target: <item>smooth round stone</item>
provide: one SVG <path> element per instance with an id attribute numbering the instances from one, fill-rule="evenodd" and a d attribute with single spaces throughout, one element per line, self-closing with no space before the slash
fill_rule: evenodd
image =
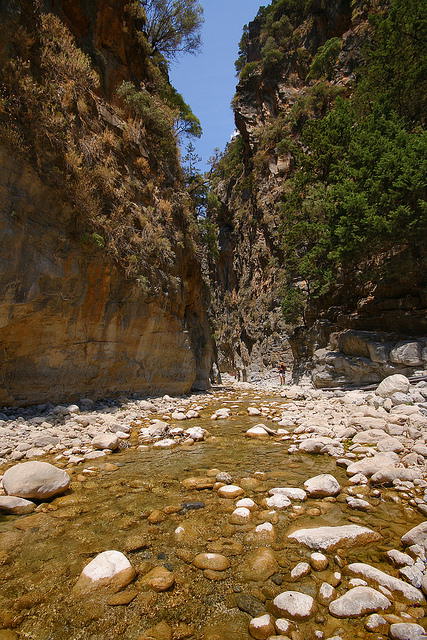
<path id="1" fill-rule="evenodd" d="M 292 591 L 287 591 L 280 594 L 273 599 L 273 604 L 282 615 L 284 613 L 292 619 L 299 620 L 304 620 L 309 618 L 313 615 L 315 608 L 315 604 L 312 597 L 303 593 Z"/>
<path id="2" fill-rule="evenodd" d="M 386 610 L 391 606 L 391 602 L 381 593 L 370 587 L 361 586 L 353 588 L 336 600 L 330 603 L 329 608 L 329 612 L 334 616 L 340 618 L 352 618 L 359 617 L 382 610 Z"/>
<path id="3" fill-rule="evenodd" d="M 30 501 L 23 498 L 12 496 L 0 496 L 0 513 L 3 513 L 17 515 L 21 515 L 30 513 L 34 511 L 37 505 Z"/>
<path id="4" fill-rule="evenodd" d="M 276 560 L 274 553 L 270 548 L 265 547 L 261 547 L 248 553 L 243 559 L 239 569 L 243 579 L 246 580 L 263 582 L 265 581 L 279 570 L 279 566 Z"/>
<path id="5" fill-rule="evenodd" d="M 261 411 L 258 408 L 254 407 L 248 407 L 247 411 L 249 416 L 256 416 L 261 415 Z"/>
<path id="6" fill-rule="evenodd" d="M 386 634 L 388 630 L 389 626 L 386 620 L 381 615 L 377 614 L 371 614 L 367 619 L 365 623 L 365 629 L 370 632 L 373 632 Z"/>
<path id="7" fill-rule="evenodd" d="M 248 630 L 251 636 L 257 640 L 267 640 L 271 635 L 275 633 L 275 627 L 272 619 L 269 614 L 265 614 L 261 616 L 254 618 L 250 621 Z"/>
<path id="8" fill-rule="evenodd" d="M 225 571 L 219 571 L 208 569 L 204 569 L 203 572 L 204 576 L 208 579 L 212 581 L 221 581 L 227 579 L 228 575 Z"/>
<path id="9" fill-rule="evenodd" d="M 240 487 L 236 485 L 224 485 L 218 489 L 218 495 L 219 495 L 224 498 L 228 498 L 231 499 L 236 498 L 240 496 L 244 493 L 244 490 Z"/>
<path id="10" fill-rule="evenodd" d="M 128 591 L 124 591 L 114 594 L 106 601 L 109 606 L 125 606 L 134 600 L 138 596 L 139 592 L 135 590 L 130 590 Z"/>
<path id="11" fill-rule="evenodd" d="M 328 561 L 327 557 L 323 554 L 321 553 L 315 552 L 310 555 L 310 557 L 309 561 L 312 568 L 317 571 L 322 571 L 327 569 L 328 565 Z"/>
<path id="12" fill-rule="evenodd" d="M 257 507 L 256 503 L 250 498 L 242 498 L 236 502 L 236 507 L 239 508 L 245 508 L 250 510 L 251 511 L 256 509 Z"/>
<path id="13" fill-rule="evenodd" d="M 27 499 L 36 499 L 43 500 L 63 493 L 68 489 L 71 479 L 68 473 L 46 462 L 34 461 L 28 461 L 30 462 L 20 463 L 8 469 L 4 474 L 2 482 L 6 494 Z"/>
<path id="14" fill-rule="evenodd" d="M 260 425 L 252 427 L 246 431 L 245 436 L 248 437 L 252 438 L 261 439 L 269 438 L 269 435 L 267 431 Z"/>
<path id="15" fill-rule="evenodd" d="M 327 605 L 332 601 L 335 596 L 335 590 L 333 586 L 328 583 L 324 582 L 323 582 L 320 587 L 319 592 L 319 600 L 323 605 Z"/>
<path id="16" fill-rule="evenodd" d="M 235 601 L 237 606 L 240 610 L 245 612 L 249 614 L 250 616 L 257 617 L 265 613 L 265 604 L 253 596 L 241 593 L 235 596 Z"/>
<path id="17" fill-rule="evenodd" d="M 249 521 L 251 514 L 250 510 L 244 507 L 237 507 L 232 513 L 230 517 L 230 522 L 233 524 L 245 524 Z"/>
<path id="18" fill-rule="evenodd" d="M 238 541 L 231 538 L 220 538 L 220 539 L 209 543 L 207 546 L 207 551 L 210 553 L 215 553 L 224 555 L 229 556 L 234 556 L 241 555 L 244 550 L 243 544 Z"/>
<path id="19" fill-rule="evenodd" d="M 291 506 L 291 502 L 289 498 L 284 495 L 280 494 L 276 494 L 266 499 L 266 504 L 268 508 L 272 509 L 276 509 L 280 510 L 285 509 Z"/>
<path id="20" fill-rule="evenodd" d="M 294 580 L 307 576 L 310 573 L 311 569 L 309 564 L 305 562 L 300 562 L 292 569 L 291 574 L 291 578 Z"/>
<path id="21" fill-rule="evenodd" d="M 390 626 L 390 637 L 394 640 L 424 640 L 426 636 L 426 633 L 423 627 L 417 624 L 411 623 L 397 623 Z"/>
<path id="22" fill-rule="evenodd" d="M 173 573 L 163 566 L 159 566 L 154 568 L 145 575 L 143 577 L 141 582 L 145 584 L 154 590 L 158 592 L 163 592 L 169 590 L 175 583 L 175 578 Z"/>
<path id="23" fill-rule="evenodd" d="M 200 553 L 194 558 L 193 563 L 197 568 L 202 569 L 207 569 L 217 571 L 224 571 L 230 567 L 230 562 L 228 558 L 220 554 L 212 553 Z"/>
<path id="24" fill-rule="evenodd" d="M 275 622 L 276 631 L 280 634 L 287 634 L 291 632 L 293 626 L 291 622 L 288 620 L 284 618 L 277 618 Z"/>
<path id="25" fill-rule="evenodd" d="M 273 525 L 269 522 L 264 522 L 256 527 L 254 530 L 249 532 L 245 537 L 245 542 L 249 544 L 266 544 L 274 542 L 276 535 Z"/>
<path id="26" fill-rule="evenodd" d="M 135 576 L 135 571 L 128 560 L 125 555 L 118 551 L 112 550 L 108 550 L 97 555 L 83 570 L 73 590 L 78 593 L 84 593 L 102 587 L 111 587 L 116 590 L 123 588 L 129 584 Z"/>
<path id="27" fill-rule="evenodd" d="M 311 478 L 304 482 L 305 489 L 309 496 L 313 498 L 320 497 L 318 498 L 334 496 L 338 495 L 341 489 L 340 485 L 336 479 L 330 474 L 321 474 Z"/>

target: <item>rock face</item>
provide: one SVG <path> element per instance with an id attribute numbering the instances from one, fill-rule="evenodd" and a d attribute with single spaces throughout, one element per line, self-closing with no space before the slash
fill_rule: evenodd
<path id="1" fill-rule="evenodd" d="M 207 388 L 213 350 L 206 313 L 206 294 L 183 210 L 176 211 L 165 190 L 178 202 L 179 182 L 175 148 L 170 149 L 169 160 L 159 158 L 159 140 L 144 134 L 144 123 L 136 118 L 134 129 L 129 129 L 130 117 L 117 103 L 117 91 L 124 80 L 138 86 L 146 80 L 146 56 L 138 43 L 139 22 L 127 12 L 125 2 L 76 0 L 51 3 L 52 14 L 35 7 L 33 13 L 22 11 L 19 0 L 1 4 L 2 42 L 0 62 L 11 104 L 20 103 L 23 111 L 9 115 L 26 152 L 0 135 L 0 341 L 4 350 L 0 378 L 0 405 L 20 405 L 87 396 L 97 397 L 128 391 L 147 393 L 182 393 L 194 388 Z M 61 77 L 69 75 L 80 101 L 60 106 L 67 134 L 51 130 L 52 151 L 38 143 L 38 134 L 44 140 L 53 124 L 31 116 L 30 95 L 13 96 L 16 81 L 8 62 L 17 55 L 30 60 L 35 81 L 40 83 L 43 104 L 47 103 L 50 89 L 62 93 Z M 57 60 L 50 60 L 53 77 L 39 67 L 46 36 L 58 40 L 57 50 L 70 39 L 74 51 L 64 53 L 65 58 L 83 59 L 79 46 L 89 57 L 92 70 L 63 67 L 56 76 Z M 32 48 L 17 54 L 15 34 L 26 29 Z M 94 92 L 85 83 L 88 76 L 102 88 Z M 105 173 L 99 186 L 92 166 Z M 113 160 L 109 169 L 101 161 L 109 156 Z M 75 170 L 70 166 L 75 153 Z M 77 181 L 86 178 L 86 187 Z M 68 139 L 69 148 L 61 146 Z"/>
<path id="2" fill-rule="evenodd" d="M 3 477 L 3 487 L 8 495 L 29 499 L 36 499 L 40 500 L 47 499 L 65 492 L 70 484 L 71 478 L 65 471 L 61 470 L 46 462 L 31 461 L 15 465 L 6 471 Z"/>
<path id="3" fill-rule="evenodd" d="M 301 3 L 298 9 L 280 12 L 273 19 L 285 19 L 292 33 L 283 50 L 278 42 L 280 29 L 266 31 L 262 10 L 249 26 L 243 37 L 242 58 L 244 63 L 233 104 L 238 137 L 233 150 L 233 164 L 220 174 L 216 188 L 219 205 L 213 217 L 218 229 L 218 254 L 211 269 L 214 292 L 214 308 L 221 365 L 244 379 L 256 379 L 281 360 L 295 363 L 293 375 L 297 378 L 314 368 L 313 381 L 320 387 L 377 382 L 394 373 L 406 374 L 426 367 L 427 299 L 425 294 L 427 250 L 423 243 L 396 243 L 390 249 L 344 269 L 328 294 L 312 302 L 304 316 L 304 325 L 292 332 L 285 322 L 281 310 L 286 257 L 280 228 L 285 223 L 279 212 L 292 189 L 290 182 L 298 163 L 292 148 L 301 128 L 297 115 L 288 119 L 289 114 L 297 113 L 301 103 L 310 102 L 313 85 L 307 72 L 319 47 L 338 39 L 341 50 L 327 76 L 332 87 L 346 97 L 352 90 L 363 47 L 369 32 L 368 17 L 377 5 L 357 1 L 315 4 L 307 16 Z M 267 36 L 277 46 L 275 63 L 263 63 Z M 301 121 L 312 120 L 325 114 L 325 104 L 302 112 Z M 310 284 L 301 276 L 294 287 L 297 293 L 307 294 Z"/>

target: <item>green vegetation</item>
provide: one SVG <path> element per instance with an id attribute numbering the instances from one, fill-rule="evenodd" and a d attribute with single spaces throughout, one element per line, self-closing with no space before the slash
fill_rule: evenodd
<path id="1" fill-rule="evenodd" d="M 144 31 L 149 43 L 154 51 L 159 53 L 169 60 L 174 58 L 183 53 L 196 53 L 201 47 L 200 31 L 203 21 L 203 9 L 198 0 L 140 0 L 145 12 L 146 20 Z"/>
<path id="2" fill-rule="evenodd" d="M 325 44 L 320 47 L 317 52 L 311 63 L 308 75 L 309 79 L 329 78 L 342 46 L 341 38 L 335 37 L 326 41 Z"/>

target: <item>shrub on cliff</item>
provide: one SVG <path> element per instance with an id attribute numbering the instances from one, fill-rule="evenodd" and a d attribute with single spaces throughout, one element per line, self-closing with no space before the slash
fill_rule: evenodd
<path id="1" fill-rule="evenodd" d="M 200 31 L 203 21 L 203 8 L 197 0 L 140 0 L 146 15 L 146 23 L 144 29 L 148 40 L 154 50 L 160 53 L 168 59 L 172 59 L 182 53 L 194 53 L 198 51 L 201 44 Z"/>

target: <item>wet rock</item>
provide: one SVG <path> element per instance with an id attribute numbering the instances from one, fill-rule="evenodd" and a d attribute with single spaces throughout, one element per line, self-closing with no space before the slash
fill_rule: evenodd
<path id="1" fill-rule="evenodd" d="M 253 531 L 249 532 L 245 537 L 245 542 L 248 544 L 268 544 L 274 542 L 276 535 L 273 525 L 269 522 L 264 522 L 256 527 Z"/>
<path id="2" fill-rule="evenodd" d="M 15 515 L 19 515 L 31 513 L 35 510 L 36 506 L 34 503 L 26 499 L 13 496 L 0 496 L 0 513 L 10 514 Z"/>
<path id="3" fill-rule="evenodd" d="M 349 496 L 345 499 L 349 507 L 355 510 L 364 511 L 368 511 L 373 509 L 373 508 L 370 503 L 365 500 Z"/>
<path id="4" fill-rule="evenodd" d="M 230 474 L 226 472 L 219 472 L 216 476 L 216 481 L 219 482 L 229 485 L 231 484 L 233 479 L 231 474 Z"/>
<path id="5" fill-rule="evenodd" d="M 282 510 L 288 508 L 292 504 L 289 498 L 282 494 L 275 494 L 266 499 L 265 503 L 268 508 L 273 509 Z"/>
<path id="6" fill-rule="evenodd" d="M 393 549 L 386 552 L 386 556 L 391 560 L 392 564 L 396 567 L 400 567 L 409 566 L 414 564 L 413 558 L 407 554 L 399 551 L 395 549 Z"/>
<path id="7" fill-rule="evenodd" d="M 328 605 L 332 601 L 335 596 L 335 590 L 333 586 L 328 583 L 324 582 L 320 585 L 319 594 L 319 599 L 320 603 L 324 605 Z"/>
<path id="8" fill-rule="evenodd" d="M 114 550 L 110 550 L 98 554 L 83 570 L 72 592 L 78 594 L 84 594 L 92 590 L 106 587 L 114 591 L 118 591 L 128 585 L 134 578 L 136 574 L 128 559 L 120 552 Z"/>
<path id="9" fill-rule="evenodd" d="M 68 489 L 71 479 L 68 473 L 46 462 L 32 461 L 17 464 L 6 471 L 3 477 L 3 488 L 8 495 L 29 499 L 36 499 L 43 500 L 63 493 Z"/>
<path id="10" fill-rule="evenodd" d="M 384 453 L 379 453 L 371 457 L 367 457 L 351 464 L 347 468 L 347 473 L 350 477 L 360 473 L 364 475 L 368 478 L 383 468 L 388 468 L 393 467 L 398 460 L 399 460 L 398 455 L 392 452 L 388 452 Z"/>
<path id="11" fill-rule="evenodd" d="M 174 586 L 175 582 L 175 577 L 173 573 L 163 566 L 159 566 L 154 568 L 150 571 L 142 578 L 141 582 L 146 585 L 158 592 L 162 592 L 166 591 L 170 589 Z"/>
<path id="12" fill-rule="evenodd" d="M 219 538 L 221 539 L 212 542 L 207 545 L 207 551 L 211 553 L 216 553 L 221 554 L 227 556 L 234 556 L 241 555 L 244 550 L 244 545 L 237 540 L 230 538 Z"/>
<path id="13" fill-rule="evenodd" d="M 247 412 L 249 416 L 256 416 L 261 415 L 261 411 L 258 408 L 254 407 L 248 407 Z"/>
<path id="14" fill-rule="evenodd" d="M 183 480 L 181 484 L 188 490 L 197 490 L 212 489 L 215 483 L 215 479 L 208 477 L 190 477 Z"/>
<path id="15" fill-rule="evenodd" d="M 254 617 L 262 615 L 265 611 L 265 605 L 259 600 L 253 596 L 241 593 L 235 596 L 236 605 L 241 611 L 245 612 Z"/>
<path id="16" fill-rule="evenodd" d="M 181 506 L 181 512 L 185 512 L 189 511 L 202 509 L 206 506 L 204 502 L 183 502 Z"/>
<path id="17" fill-rule="evenodd" d="M 245 508 L 250 510 L 251 511 L 256 509 L 257 507 L 256 503 L 250 498 L 245 498 L 238 500 L 236 503 L 236 507 L 239 508 Z"/>
<path id="18" fill-rule="evenodd" d="M 263 582 L 278 571 L 279 567 L 273 551 L 269 548 L 265 547 L 261 547 L 247 554 L 240 565 L 239 570 L 244 580 L 257 581 Z"/>
<path id="19" fill-rule="evenodd" d="M 361 617 L 367 614 L 386 610 L 391 606 L 391 602 L 381 593 L 370 587 L 360 586 L 351 589 L 341 597 L 331 602 L 329 606 L 329 612 L 334 616 L 340 618 L 350 618 Z"/>
<path id="20" fill-rule="evenodd" d="M 267 640 L 271 635 L 275 633 L 275 627 L 272 619 L 269 614 L 265 614 L 261 616 L 254 618 L 250 621 L 248 630 L 251 636 L 257 640 Z"/>
<path id="21" fill-rule="evenodd" d="M 307 496 L 307 492 L 302 489 L 289 487 L 277 487 L 269 490 L 269 494 L 272 496 L 277 495 L 283 495 L 291 500 L 302 501 L 306 500 Z"/>
<path id="22" fill-rule="evenodd" d="M 340 547 L 347 548 L 360 545 L 364 545 L 371 542 L 377 541 L 381 538 L 380 534 L 366 527 L 362 527 L 358 525 L 346 525 L 334 527 L 322 527 L 298 530 L 289 535 L 288 538 L 296 540 L 312 549 L 330 550 L 334 550 Z"/>
<path id="23" fill-rule="evenodd" d="M 124 591 L 114 594 L 107 599 L 107 604 L 111 606 L 125 606 L 129 604 L 137 597 L 139 592 L 135 590 L 127 590 L 129 591 Z"/>
<path id="24" fill-rule="evenodd" d="M 200 427 L 194 427 L 187 429 L 184 433 L 189 437 L 196 442 L 199 442 L 204 441 L 206 434 L 206 430 Z"/>
<path id="25" fill-rule="evenodd" d="M 400 569 L 399 570 L 399 575 L 402 577 L 415 587 L 417 588 L 421 588 L 423 579 L 423 573 L 419 567 L 414 565 L 412 566 L 406 566 Z M 425 566 L 423 564 L 423 570 L 425 570 Z"/>
<path id="26" fill-rule="evenodd" d="M 393 640 L 424 640 L 426 636 L 424 628 L 417 624 L 411 623 L 399 623 L 390 625 L 390 638 Z"/>
<path id="27" fill-rule="evenodd" d="M 244 490 L 240 487 L 236 485 L 223 485 L 225 486 L 219 488 L 218 491 L 218 495 L 224 498 L 234 499 L 234 498 L 238 497 L 244 493 Z"/>
<path id="28" fill-rule="evenodd" d="M 370 632 L 375 633 L 373 632 L 380 633 L 387 633 L 389 625 L 383 616 L 374 613 L 368 617 L 365 623 L 365 629 Z"/>
<path id="29" fill-rule="evenodd" d="M 163 621 L 158 624 L 150 628 L 141 635 L 137 640 L 172 640 L 172 628 L 165 622 Z"/>
<path id="30" fill-rule="evenodd" d="M 340 492 L 341 488 L 337 480 L 331 474 L 320 474 L 304 482 L 305 489 L 309 496 L 315 498 L 320 497 L 336 496 Z"/>
<path id="31" fill-rule="evenodd" d="M 287 591 L 280 594 L 274 598 L 273 603 L 274 607 L 278 610 L 280 614 L 285 614 L 292 619 L 299 620 L 305 620 L 309 618 L 314 614 L 315 608 L 315 604 L 312 597 L 303 593 L 292 591 Z"/>
<path id="32" fill-rule="evenodd" d="M 410 602 L 417 603 L 424 603 L 424 598 L 422 592 L 411 585 L 376 568 L 364 563 L 353 563 L 347 566 L 347 571 L 352 574 L 362 577 L 369 581 L 386 588 L 393 592 L 399 593 Z"/>
<path id="33" fill-rule="evenodd" d="M 251 514 L 250 510 L 244 507 L 239 507 L 234 510 L 230 516 L 230 523 L 235 524 L 245 524 L 250 521 Z"/>
<path id="34" fill-rule="evenodd" d="M 327 569 L 329 563 L 327 558 L 324 554 L 316 552 L 310 555 L 310 557 L 309 561 L 312 568 L 317 571 L 322 571 L 326 569 Z"/>
<path id="35" fill-rule="evenodd" d="M 291 577 L 293 580 L 297 580 L 308 575 L 310 573 L 311 569 L 309 564 L 305 562 L 299 562 L 291 571 Z"/>
<path id="36" fill-rule="evenodd" d="M 426 545 L 427 537 L 427 520 L 411 529 L 401 537 L 401 541 L 404 546 L 414 545 L 417 544 L 422 545 Z"/>
<path id="37" fill-rule="evenodd" d="M 193 563 L 197 568 L 202 569 L 208 569 L 216 571 L 224 571 L 230 567 L 230 562 L 228 558 L 220 554 L 210 553 L 200 553 L 194 558 Z"/>
<path id="38" fill-rule="evenodd" d="M 277 618 L 275 622 L 276 631 L 281 634 L 289 634 L 291 631 L 294 625 L 288 620 L 284 618 Z"/>

